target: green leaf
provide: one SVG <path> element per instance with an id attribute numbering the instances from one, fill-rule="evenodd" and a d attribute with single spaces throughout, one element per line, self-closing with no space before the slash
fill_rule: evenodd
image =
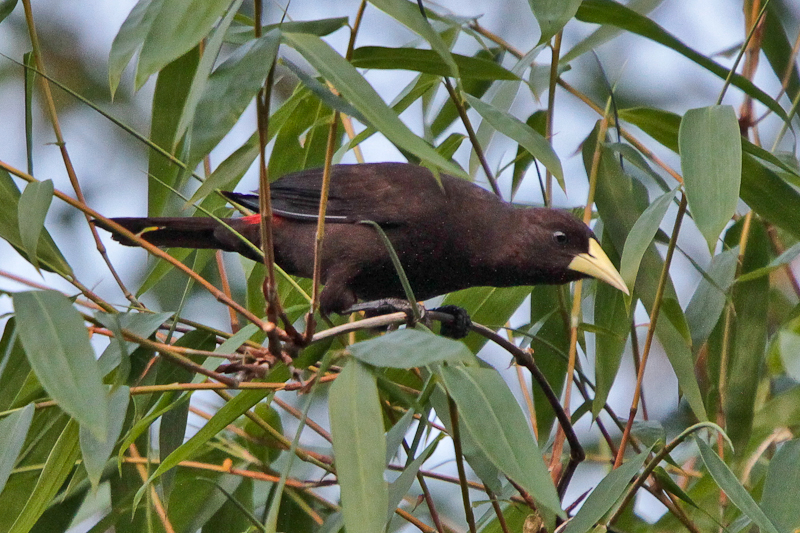
<path id="1" fill-rule="evenodd" d="M 793 495 L 800 484 L 800 440 L 794 439 L 782 444 L 769 463 L 761 501 L 761 507 L 766 515 L 779 531 L 796 531 L 800 526 L 800 507 L 795 499 L 789 495 Z"/>
<path id="2" fill-rule="evenodd" d="M 629 289 L 633 290 L 641 261 L 644 254 L 654 238 L 661 222 L 678 189 L 678 187 L 654 200 L 637 220 L 627 237 L 620 264 L 620 273 Z"/>
<path id="3" fill-rule="evenodd" d="M 136 312 L 111 314 L 97 312 L 94 317 L 104 326 L 113 331 L 117 328 L 124 329 L 141 337 L 148 338 L 174 314 L 170 313 L 144 313 Z M 136 343 L 126 341 L 120 337 L 113 340 L 102 354 L 98 361 L 101 375 L 105 376 L 120 364 L 125 350 L 129 353 L 136 349 Z"/>
<path id="4" fill-rule="evenodd" d="M 800 240 L 800 193 L 776 174 L 760 163 L 752 156 L 747 155 L 743 156 L 741 198 L 757 213 L 773 224 L 784 229 L 796 238 Z"/>
<path id="5" fill-rule="evenodd" d="M 713 257 L 705 277 L 701 280 L 686 309 L 686 318 L 690 328 L 693 347 L 699 348 L 708 338 L 720 317 L 726 301 L 726 292 L 733 281 L 738 260 L 738 247 L 725 251 Z"/>
<path id="6" fill-rule="evenodd" d="M 538 44 L 542 44 L 550 40 L 550 38 L 557 34 L 576 13 L 581 4 L 581 0 L 529 0 L 530 7 L 536 18 L 540 28 L 541 35 Z"/>
<path id="7" fill-rule="evenodd" d="M 621 249 L 630 230 L 644 210 L 643 206 L 646 201 L 646 192 L 641 184 L 622 172 L 617 158 L 610 149 L 604 148 L 600 163 L 595 200 L 606 230 L 611 237 L 615 247 Z M 694 370 L 694 363 L 688 342 L 680 331 L 685 330 L 685 320 L 682 313 L 673 313 L 674 317 L 665 313 L 666 320 L 658 320 L 656 331 L 678 379 L 680 387 L 695 415 L 699 420 L 706 420 L 707 416 L 702 397 Z M 652 243 L 643 256 L 636 284 L 637 293 L 648 311 L 653 308 L 661 271 L 663 267 L 663 260 Z M 588 148 L 596 144 L 593 140 L 596 134 L 592 134 L 588 140 L 584 142 L 584 165 L 591 165 L 592 151 Z M 665 289 L 664 298 L 677 300 L 677 295 L 670 279 Z M 674 325 L 671 320 L 679 321 Z"/>
<path id="8" fill-rule="evenodd" d="M 422 37 L 430 44 L 432 49 L 438 54 L 449 68 L 449 76 L 456 78 L 461 76 L 458 66 L 451 55 L 450 48 L 421 13 L 418 6 L 412 2 L 388 0 L 370 0 L 373 5 L 391 16 Z"/>
<path id="9" fill-rule="evenodd" d="M 78 432 L 80 426 L 72 419 L 66 426 L 50 452 L 35 486 L 23 509 L 10 529 L 8 533 L 28 533 L 47 508 L 75 467 L 75 463 L 79 457 Z"/>
<path id="10" fill-rule="evenodd" d="M 436 152 L 434 148 L 413 133 L 386 104 L 367 81 L 358 73 L 356 69 L 326 43 L 317 37 L 306 34 L 297 34 L 283 33 L 283 39 L 304 56 L 341 94 L 348 101 L 376 128 L 401 149 L 409 151 L 421 159 L 454 175 L 464 177 L 464 172 L 459 168 Z"/>
<path id="11" fill-rule="evenodd" d="M 796 243 L 788 249 L 787 249 L 777 257 L 771 261 L 767 266 L 756 269 L 740 276 L 736 278 L 737 283 L 752 280 L 769 274 L 775 270 L 783 266 L 791 263 L 800 253 L 800 243 Z"/>
<path id="12" fill-rule="evenodd" d="M 25 442 L 33 418 L 34 410 L 34 404 L 30 403 L 21 409 L 0 420 L 0 493 L 2 493 L 4 487 L 14 467 Z"/>
<path id="13" fill-rule="evenodd" d="M 469 349 L 463 343 L 436 335 L 432 333 L 414 329 L 404 329 L 351 345 L 348 349 L 358 360 L 377 367 L 400 368 L 404 369 L 418 367 L 440 362 L 462 362 L 466 363 L 475 362 L 475 357 Z"/>
<path id="14" fill-rule="evenodd" d="M 403 47 L 397 48 L 374 46 L 357 47 L 353 52 L 351 62 L 355 67 L 373 69 L 401 69 L 442 76 L 450 76 L 450 71 L 449 65 L 445 63 L 439 54 L 432 50 Z M 519 80 L 519 77 L 504 68 L 497 63 L 488 59 L 452 54 L 453 59 L 458 67 L 463 79 L 494 80 Z"/>
<path id="15" fill-rule="evenodd" d="M 130 394 L 128 387 L 122 385 L 110 393 L 108 400 L 109 426 L 106 440 L 98 440 L 86 427 L 81 427 L 79 437 L 83 463 L 93 487 L 97 488 L 107 462 L 111 455 L 122 430 L 126 417 Z"/>
<path id="16" fill-rule="evenodd" d="M 760 157 L 756 150 L 748 147 L 752 144 L 743 139 L 744 153 L 742 167 L 740 197 L 757 213 L 775 225 L 788 231 L 796 238 L 800 239 L 800 193 L 774 172 L 759 161 L 752 153 Z M 634 108 L 620 111 L 620 118 L 634 124 L 666 147 L 678 152 L 678 132 L 682 117 L 670 112 L 647 108 Z"/>
<path id="17" fill-rule="evenodd" d="M 573 46 L 569 51 L 561 56 L 559 63 L 563 65 L 569 63 L 587 52 L 595 50 L 601 45 L 617 37 L 623 31 L 619 28 L 605 25 L 599 28 Z M 632 0 L 626 4 L 628 8 L 642 15 L 646 15 L 661 4 L 664 0 Z"/>
<path id="18" fill-rule="evenodd" d="M 531 433 L 526 419 L 509 388 L 495 369 L 446 365 L 439 368 L 437 373 L 458 407 L 459 419 L 470 435 L 486 456 L 497 468 L 524 488 L 539 504 L 557 514 L 563 516 L 557 493 L 542 459 L 540 451 Z"/>
<path id="19" fill-rule="evenodd" d="M 264 35 L 275 29 L 285 32 L 314 34 L 321 37 L 330 34 L 343 27 L 347 26 L 349 21 L 348 17 L 337 17 L 323 19 L 303 21 L 283 21 L 279 23 L 263 25 L 260 33 Z M 244 44 L 254 38 L 254 31 L 253 24 L 245 24 L 234 22 L 231 28 L 226 35 L 226 42 L 230 44 Z"/>
<path id="20" fill-rule="evenodd" d="M 216 61 L 223 43 L 223 38 L 238 9 L 242 5 L 242 0 L 234 0 L 230 8 L 222 20 L 205 40 L 202 55 L 192 78 L 188 93 L 183 104 L 183 109 L 176 127 L 175 140 L 171 149 L 173 153 L 178 143 L 194 120 L 197 105 L 209 81 L 209 76 Z M 235 51 L 233 55 L 240 53 L 244 46 Z M 189 164 L 190 169 L 195 165 Z M 217 101 L 218 105 L 223 103 Z"/>
<path id="21" fill-rule="evenodd" d="M 738 121 L 732 106 L 711 106 L 687 111 L 681 123 L 679 134 L 679 142 L 684 183 L 693 218 L 699 230 L 705 237 L 712 255 L 720 233 L 733 216 L 739 199 L 739 191 L 742 173 L 742 144 Z"/>
<path id="22" fill-rule="evenodd" d="M 702 439 L 695 437 L 695 441 L 698 447 L 703 462 L 716 483 L 723 490 L 730 500 L 734 504 L 760 528 L 763 533 L 779 533 L 779 531 L 738 480 L 736 476 L 722 460 Z"/>
<path id="23" fill-rule="evenodd" d="M 395 513 L 395 510 L 409 490 L 416 479 L 417 474 L 422 465 L 435 450 L 438 444 L 440 439 L 433 439 L 433 441 L 410 463 L 405 466 L 400 476 L 389 485 L 388 492 L 388 498 L 389 502 L 388 506 L 387 521 L 390 521 Z"/>
<path id="24" fill-rule="evenodd" d="M 214 24 L 231 6 L 231 0 L 171 0 L 159 2 L 158 13 L 147 18 L 150 28 L 144 40 L 137 64 L 135 79 L 135 86 L 137 90 L 142 87 L 149 77 L 192 49 L 208 34 Z"/>
<path id="25" fill-rule="evenodd" d="M 562 167 L 559 158 L 545 138 L 528 125 L 509 114 L 466 93 L 465 95 L 466 100 L 482 117 L 499 131 L 512 139 L 527 150 L 543 164 L 556 178 L 562 189 L 566 191 Z"/>
<path id="26" fill-rule="evenodd" d="M 178 140 L 176 136 L 176 127 L 183 112 L 185 102 L 188 96 L 190 87 L 188 80 L 193 78 L 200 60 L 199 48 L 194 48 L 176 59 L 161 70 L 158 75 L 152 102 L 150 137 L 151 142 L 175 156 L 180 152 L 173 148 Z M 148 216 L 163 216 L 174 213 L 179 209 L 182 203 L 169 187 L 180 190 L 188 178 L 189 173 L 155 150 L 150 150 L 148 154 Z M 182 151 L 183 145 L 178 148 Z"/>
<path id="27" fill-rule="evenodd" d="M 54 187 L 51 179 L 40 182 L 29 182 L 19 199 L 18 209 L 19 215 L 19 227 L 20 239 L 30 261 L 37 270 L 39 270 L 38 247 L 43 229 L 46 215 L 52 201 Z"/>
<path id="28" fill-rule="evenodd" d="M 730 70 L 687 46 L 652 20 L 635 12 L 626 6 L 610 0 L 584 0 L 576 14 L 577 19 L 584 22 L 607 25 L 613 25 L 661 44 L 675 51 L 724 80 L 728 77 Z M 746 78 L 738 74 L 734 74 L 731 79 L 731 84 L 737 87 L 756 100 L 763 104 L 782 118 L 786 120 L 786 113 L 780 104 Z"/>
<path id="29" fill-rule="evenodd" d="M 375 377 L 364 364 L 354 360 L 346 365 L 331 387 L 329 398 L 329 414 L 337 476 L 341 491 L 342 509 L 346 528 L 349 533 L 371 533 L 383 531 L 386 521 L 386 511 L 388 507 L 388 488 L 383 476 L 386 446 L 383 428 L 383 420 Z"/>
<path id="30" fill-rule="evenodd" d="M 750 439 L 755 408 L 757 401 L 766 352 L 768 323 L 770 283 L 768 278 L 763 277 L 754 280 L 735 284 L 733 290 L 733 299 L 735 322 L 735 329 L 731 338 L 729 366 L 727 370 L 727 383 L 719 383 L 728 391 L 724 407 L 727 423 L 726 430 L 736 449 L 743 449 Z M 768 264 L 771 251 L 770 240 L 763 223 L 757 222 L 751 225 L 745 254 L 742 263 L 742 272 L 749 272 Z M 743 224 L 739 222 L 726 234 L 726 244 L 739 243 L 740 230 Z"/>
<path id="31" fill-rule="evenodd" d="M 630 331 L 630 310 L 624 294 L 615 288 L 605 283 L 597 283 L 594 310 L 595 325 L 606 329 L 608 334 L 599 333 L 595 335 L 595 392 L 592 404 L 592 415 L 596 418 L 603 409 L 620 366 L 622 356 Z M 618 254 L 610 243 L 610 238 L 603 237 L 603 241 L 606 245 L 607 255 L 613 261 L 617 260 Z"/>
<path id="32" fill-rule="evenodd" d="M 2 0 L 0 3 L 0 22 L 1 22 L 12 13 L 17 4 L 17 0 Z"/>
<path id="33" fill-rule="evenodd" d="M 166 458 L 151 476 L 144 488 L 169 469 L 177 466 L 180 462 L 193 456 L 201 447 L 249 409 L 272 392 L 268 390 L 246 390 L 240 392 L 222 406 L 207 423 L 202 426 L 198 432 Z"/>
<path id="34" fill-rule="evenodd" d="M 135 53 L 142 45 L 162 7 L 166 0 L 139 0 L 133 8 L 123 23 L 113 41 L 109 55 L 109 84 L 112 99 L 117 89 L 123 72 Z"/>
<path id="35" fill-rule="evenodd" d="M 20 233 L 20 223 L 18 206 L 21 196 L 18 188 L 7 171 L 0 169 L 0 206 L 0 238 L 4 239 L 25 257 L 31 257 L 23 251 L 27 249 Z M 41 232 L 36 248 L 37 252 L 35 256 L 43 269 L 58 273 L 64 276 L 69 276 L 72 272 L 70 267 L 56 246 L 46 229 Z M 29 217 L 36 214 L 27 212 L 25 216 Z"/>
<path id="36" fill-rule="evenodd" d="M 275 59 L 280 41 L 280 33 L 274 30 L 258 39 L 249 42 L 238 49 L 210 75 L 201 99 L 197 105 L 197 112 L 191 132 L 191 151 L 188 159 L 190 167 L 211 151 L 235 124 L 263 84 Z"/>
<path id="37" fill-rule="evenodd" d="M 649 449 L 640 453 L 606 475 L 588 496 L 578 512 L 567 524 L 564 533 L 587 533 L 612 509 L 623 494 L 645 462 L 650 451 Z"/>
<path id="38" fill-rule="evenodd" d="M 15 293 L 13 297 L 19 335 L 31 366 L 43 387 L 62 409 L 91 431 L 99 440 L 105 440 L 109 426 L 106 393 L 83 319 L 67 298 L 59 292 L 47 290 Z"/>

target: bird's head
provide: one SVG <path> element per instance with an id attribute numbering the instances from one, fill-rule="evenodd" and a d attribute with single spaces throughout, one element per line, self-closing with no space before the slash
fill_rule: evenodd
<path id="1" fill-rule="evenodd" d="M 530 227 L 536 253 L 535 260 L 539 269 L 556 282 L 565 282 L 587 277 L 592 277 L 605 282 L 627 294 L 630 292 L 621 276 L 603 250 L 591 229 L 585 224 L 567 211 L 552 209 L 529 209 L 527 213 L 531 221 Z"/>

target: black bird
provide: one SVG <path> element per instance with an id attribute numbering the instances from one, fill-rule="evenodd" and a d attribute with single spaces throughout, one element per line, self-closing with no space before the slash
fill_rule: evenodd
<path id="1" fill-rule="evenodd" d="M 467 180 L 440 173 L 440 182 L 425 167 L 399 163 L 333 165 L 331 177 L 320 277 L 325 286 L 320 296 L 321 313 L 343 312 L 359 301 L 406 297 L 386 247 L 373 226 L 362 222 L 372 221 L 380 225 L 396 251 L 416 297 L 422 300 L 475 285 L 500 287 L 542 284 L 560 284 L 592 276 L 628 293 L 626 285 L 586 225 L 566 211 L 544 208 L 517 208 Z M 275 262 L 288 273 L 307 278 L 313 277 L 314 245 L 322 179 L 322 168 L 289 174 L 271 184 Z M 237 252 L 259 262 L 259 255 L 231 231 L 212 218 L 182 217 L 178 218 L 113 218 L 115 222 L 157 246 L 218 249 Z M 256 245 L 260 244 L 259 215 L 223 220 Z M 253 211 L 258 211 L 258 195 L 227 192 L 223 195 Z M 125 245 L 136 244 L 115 232 L 113 238 Z"/>

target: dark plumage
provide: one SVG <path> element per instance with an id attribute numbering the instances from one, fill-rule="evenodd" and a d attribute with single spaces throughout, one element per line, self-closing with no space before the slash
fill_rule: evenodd
<path id="1" fill-rule="evenodd" d="M 322 313 L 343 312 L 358 301 L 405 297 L 403 290 L 385 247 L 373 226 L 359 223 L 368 219 L 379 224 L 393 244 L 417 298 L 422 299 L 473 286 L 508 286 L 564 283 L 588 276 L 599 278 L 626 292 L 625 284 L 601 249 L 590 229 L 568 212 L 543 208 L 517 208 L 466 180 L 442 174 L 439 183 L 428 169 L 406 163 L 336 165 L 332 169 L 322 261 L 322 281 L 325 285 L 320 297 Z M 321 168 L 287 175 L 271 184 L 275 262 L 292 275 L 312 278 L 316 225 L 322 177 Z M 254 260 L 261 260 L 256 253 L 226 228 L 211 218 L 184 217 L 180 218 L 114 218 L 115 222 L 158 246 L 220 249 L 239 253 Z M 227 224 L 258 245 L 260 241 L 258 216 L 225 219 Z M 224 192 L 228 198 L 257 212 L 257 195 Z M 135 243 L 116 233 L 113 238 L 128 246 Z"/>

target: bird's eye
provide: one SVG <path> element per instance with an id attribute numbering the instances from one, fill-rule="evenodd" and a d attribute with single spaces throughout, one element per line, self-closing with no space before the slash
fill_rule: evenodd
<path id="1" fill-rule="evenodd" d="M 564 232 L 560 231 L 555 231 L 552 236 L 554 241 L 558 244 L 566 244 L 568 240 L 567 236 Z"/>

